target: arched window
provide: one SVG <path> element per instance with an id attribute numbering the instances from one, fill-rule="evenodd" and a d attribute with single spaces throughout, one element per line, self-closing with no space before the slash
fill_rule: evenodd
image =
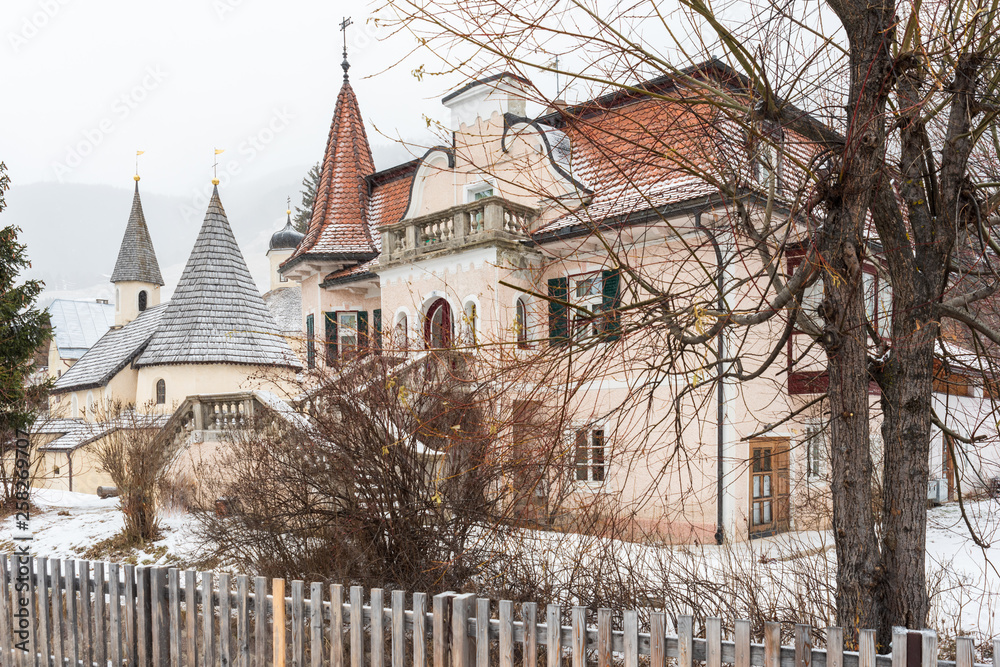
<path id="1" fill-rule="evenodd" d="M 139 312 L 143 312 L 147 307 L 147 294 L 145 290 L 141 290 L 138 294 L 138 308 Z"/>
<path id="2" fill-rule="evenodd" d="M 94 418 L 95 408 L 94 397 L 92 392 L 88 392 L 86 399 L 86 417 L 90 418 Z"/>
<path id="3" fill-rule="evenodd" d="M 72 394 L 70 402 L 70 410 L 71 418 L 75 419 L 79 418 L 79 412 L 78 399 L 76 394 Z"/>
<path id="4" fill-rule="evenodd" d="M 467 329 L 467 344 L 473 347 L 477 345 L 478 338 L 477 325 L 477 308 L 475 303 L 471 301 L 466 303 L 464 316 Z"/>
<path id="5" fill-rule="evenodd" d="M 166 400 L 166 393 L 165 382 L 163 379 L 159 379 L 156 383 L 155 387 L 156 401 L 156 405 L 161 405 L 165 404 Z"/>
<path id="6" fill-rule="evenodd" d="M 407 332 L 408 322 L 405 314 L 401 316 L 394 329 L 394 338 L 393 342 L 396 348 L 400 350 L 406 350 L 408 345 L 408 330 Z"/>
<path id="7" fill-rule="evenodd" d="M 450 347 L 452 342 L 452 314 L 450 306 L 445 299 L 439 298 L 431 304 L 427 312 L 424 328 L 425 345 L 429 349 L 438 349 Z"/>
<path id="8" fill-rule="evenodd" d="M 116 286 L 115 291 L 116 312 L 121 312 L 121 300 L 120 289 Z"/>
<path id="9" fill-rule="evenodd" d="M 515 327 L 517 346 L 521 348 L 528 348 L 528 318 L 526 301 L 522 298 L 518 298 L 516 302 Z"/>

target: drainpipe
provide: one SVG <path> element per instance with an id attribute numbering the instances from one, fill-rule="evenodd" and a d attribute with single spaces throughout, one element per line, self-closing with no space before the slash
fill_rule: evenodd
<path id="1" fill-rule="evenodd" d="M 68 489 L 71 493 L 73 490 L 73 468 L 72 453 L 71 451 L 67 451 L 68 483 Z"/>
<path id="2" fill-rule="evenodd" d="M 724 376 L 725 368 L 724 358 L 727 353 L 726 331 L 719 331 L 717 346 L 717 371 L 719 379 L 717 383 L 717 527 L 714 536 L 717 544 L 722 545 L 725 539 L 724 526 L 724 471 L 723 467 L 725 443 L 726 395 Z M 703 225 L 701 211 L 695 213 L 695 227 L 706 234 L 715 252 L 718 270 L 715 281 L 718 294 L 717 307 L 721 312 L 725 309 L 724 291 L 725 287 L 725 261 L 721 247 L 714 233 Z"/>

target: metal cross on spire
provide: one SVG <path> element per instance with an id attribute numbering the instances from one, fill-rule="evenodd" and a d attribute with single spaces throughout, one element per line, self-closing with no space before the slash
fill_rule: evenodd
<path id="1" fill-rule="evenodd" d="M 348 78 L 348 70 L 350 65 L 347 59 L 346 30 L 348 26 L 352 25 L 352 20 L 349 16 L 344 18 L 340 25 L 340 29 L 343 34 L 343 58 L 342 67 L 344 71 L 344 76 L 345 82 Z"/>

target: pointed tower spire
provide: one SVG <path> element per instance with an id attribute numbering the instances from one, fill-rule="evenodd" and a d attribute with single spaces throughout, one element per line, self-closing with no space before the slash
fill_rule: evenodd
<path id="1" fill-rule="evenodd" d="M 138 186 L 140 178 L 136 174 L 133 202 L 128 221 L 111 279 L 116 288 L 116 325 L 121 326 L 131 321 L 147 308 L 159 304 L 159 288 L 164 284 L 144 215 Z"/>
<path id="2" fill-rule="evenodd" d="M 312 216 L 305 236 L 290 259 L 283 265 L 283 270 L 290 268 L 302 257 L 317 254 L 328 260 L 339 261 L 366 261 L 378 255 L 367 218 L 369 192 L 365 177 L 375 172 L 374 163 L 356 96 L 349 81 L 345 78 L 338 97 L 313 203 Z"/>
<path id="3" fill-rule="evenodd" d="M 300 364 L 278 329 L 253 280 L 226 216 L 216 185 L 207 210 L 203 225 L 172 297 L 167 305 L 160 325 L 136 364 L 140 366 L 172 364 L 228 363 L 244 365 L 301 368 Z"/>

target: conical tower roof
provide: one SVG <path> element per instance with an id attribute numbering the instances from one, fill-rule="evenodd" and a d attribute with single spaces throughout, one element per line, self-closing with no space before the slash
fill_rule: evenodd
<path id="1" fill-rule="evenodd" d="M 320 180 L 314 198 L 312 216 L 306 235 L 288 262 L 294 262 L 295 258 L 305 255 L 324 255 L 331 259 L 366 260 L 378 255 L 367 221 L 368 187 L 364 177 L 375 172 L 374 163 L 356 96 L 346 76 L 339 94 L 323 160 Z"/>
<path id="2" fill-rule="evenodd" d="M 138 361 L 137 366 L 167 364 L 223 363 L 278 366 L 300 368 L 300 363 L 280 333 L 249 272 L 215 188 L 201 229 L 178 284 L 164 312 L 162 321 Z"/>
<path id="3" fill-rule="evenodd" d="M 111 283 L 133 281 L 164 285 L 143 212 L 138 186 L 138 177 L 137 177 L 132 207 L 116 263 L 111 278 Z"/>

